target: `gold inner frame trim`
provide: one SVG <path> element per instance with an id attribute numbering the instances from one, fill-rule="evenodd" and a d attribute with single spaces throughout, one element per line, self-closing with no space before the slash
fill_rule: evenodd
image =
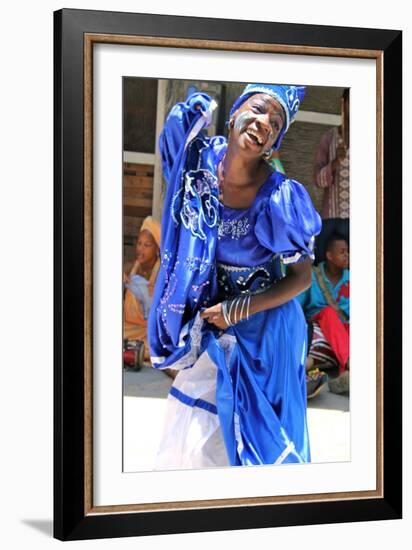
<path id="1" fill-rule="evenodd" d="M 383 498 L 383 320 L 383 269 L 384 261 L 383 238 L 383 85 L 383 52 L 379 50 L 367 50 L 290 45 L 172 38 L 86 33 L 84 37 L 84 255 L 84 340 L 84 435 L 84 511 L 85 515 L 198 509 L 327 501 L 356 500 Z M 377 294 L 376 298 L 377 316 L 376 350 L 377 354 L 376 377 L 376 490 L 318 494 L 239 498 L 119 505 L 93 506 L 93 301 L 93 47 L 94 43 L 102 43 L 230 51 L 342 57 L 376 59 L 376 215 L 377 257 L 376 261 L 377 285 Z"/>

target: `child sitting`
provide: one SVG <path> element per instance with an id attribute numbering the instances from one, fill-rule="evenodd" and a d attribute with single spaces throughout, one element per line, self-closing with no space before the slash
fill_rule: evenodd
<path id="1" fill-rule="evenodd" d="M 337 234 L 332 234 L 329 238 L 326 245 L 326 259 L 312 270 L 312 286 L 297 297 L 302 307 L 309 325 L 311 336 L 311 342 L 309 342 L 308 364 L 320 367 L 331 366 L 338 367 L 338 377 L 329 380 L 329 389 L 334 393 L 341 393 L 349 391 L 349 252 L 348 245 L 345 239 Z"/>

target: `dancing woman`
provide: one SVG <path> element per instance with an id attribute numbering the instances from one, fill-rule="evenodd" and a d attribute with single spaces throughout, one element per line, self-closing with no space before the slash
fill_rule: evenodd
<path id="1" fill-rule="evenodd" d="M 149 321 L 149 341 L 152 363 L 155 368 L 172 368 L 179 371 L 170 391 L 164 433 L 157 459 L 156 469 L 310 462 L 310 451 L 306 418 L 305 362 L 306 352 L 306 323 L 301 309 L 294 297 L 310 285 L 314 237 L 321 229 L 321 222 L 304 187 L 284 174 L 272 171 L 266 160 L 273 149 L 277 150 L 297 111 L 304 93 L 304 87 L 258 84 L 249 84 L 233 105 L 230 115 L 228 140 L 221 136 L 207 137 L 200 131 L 209 123 L 216 103 L 205 94 L 195 94 L 172 108 L 160 138 L 164 175 L 168 183 L 162 223 L 161 263 Z M 287 276 L 282 274 L 281 263 L 288 264 Z"/>

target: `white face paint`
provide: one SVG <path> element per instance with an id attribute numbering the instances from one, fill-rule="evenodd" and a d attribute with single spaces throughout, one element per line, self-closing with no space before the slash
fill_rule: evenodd
<path id="1" fill-rule="evenodd" d="M 237 115 L 234 120 L 233 127 L 236 137 L 240 137 L 242 134 L 246 133 L 249 139 L 256 145 L 260 147 L 264 147 L 266 155 L 271 150 L 273 145 L 280 134 L 284 125 L 284 116 L 283 109 L 276 99 L 272 98 L 266 94 L 256 94 L 251 97 L 240 107 Z"/>
<path id="2" fill-rule="evenodd" d="M 238 115 L 237 116 L 234 123 L 234 129 L 242 133 L 247 127 L 253 121 L 255 117 L 248 112 L 244 111 Z"/>

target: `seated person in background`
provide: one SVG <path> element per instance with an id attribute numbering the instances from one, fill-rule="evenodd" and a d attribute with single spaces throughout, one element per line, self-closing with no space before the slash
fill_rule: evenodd
<path id="1" fill-rule="evenodd" d="M 347 240 L 334 232 L 329 238 L 326 244 L 326 259 L 312 270 L 312 286 L 297 297 L 302 307 L 312 333 L 312 337 L 308 349 L 308 364 L 313 364 L 318 367 L 327 365 L 338 367 L 339 376 L 329 381 L 329 389 L 335 393 L 349 392 L 349 253 Z"/>
<path id="2" fill-rule="evenodd" d="M 125 284 L 126 288 L 124 308 L 124 338 L 134 340 L 143 340 L 147 349 L 147 322 L 154 286 L 159 268 L 160 262 L 159 258 L 160 242 L 160 224 L 150 216 L 144 219 L 137 241 L 136 248 L 136 259 L 129 274 L 125 276 Z"/>
<path id="3" fill-rule="evenodd" d="M 144 220 L 137 239 L 136 248 L 136 259 L 129 273 L 124 275 L 124 282 L 126 288 L 124 302 L 124 325 L 123 336 L 126 343 L 126 354 L 129 347 L 133 350 L 140 350 L 141 357 L 136 361 L 139 369 L 143 360 L 150 361 L 149 348 L 147 342 L 147 321 L 150 309 L 154 287 L 160 264 L 160 241 L 161 231 L 160 224 L 149 215 Z M 144 348 L 138 345 L 143 342 Z"/>
<path id="4" fill-rule="evenodd" d="M 315 265 L 326 259 L 326 244 L 331 233 L 339 233 L 349 244 L 349 120 L 349 88 L 344 88 L 341 102 L 342 124 L 338 127 L 333 127 L 326 131 L 322 137 L 316 153 L 314 171 L 314 184 L 319 188 L 323 189 L 323 198 L 321 211 L 322 223 L 322 229 L 315 242 Z"/>

